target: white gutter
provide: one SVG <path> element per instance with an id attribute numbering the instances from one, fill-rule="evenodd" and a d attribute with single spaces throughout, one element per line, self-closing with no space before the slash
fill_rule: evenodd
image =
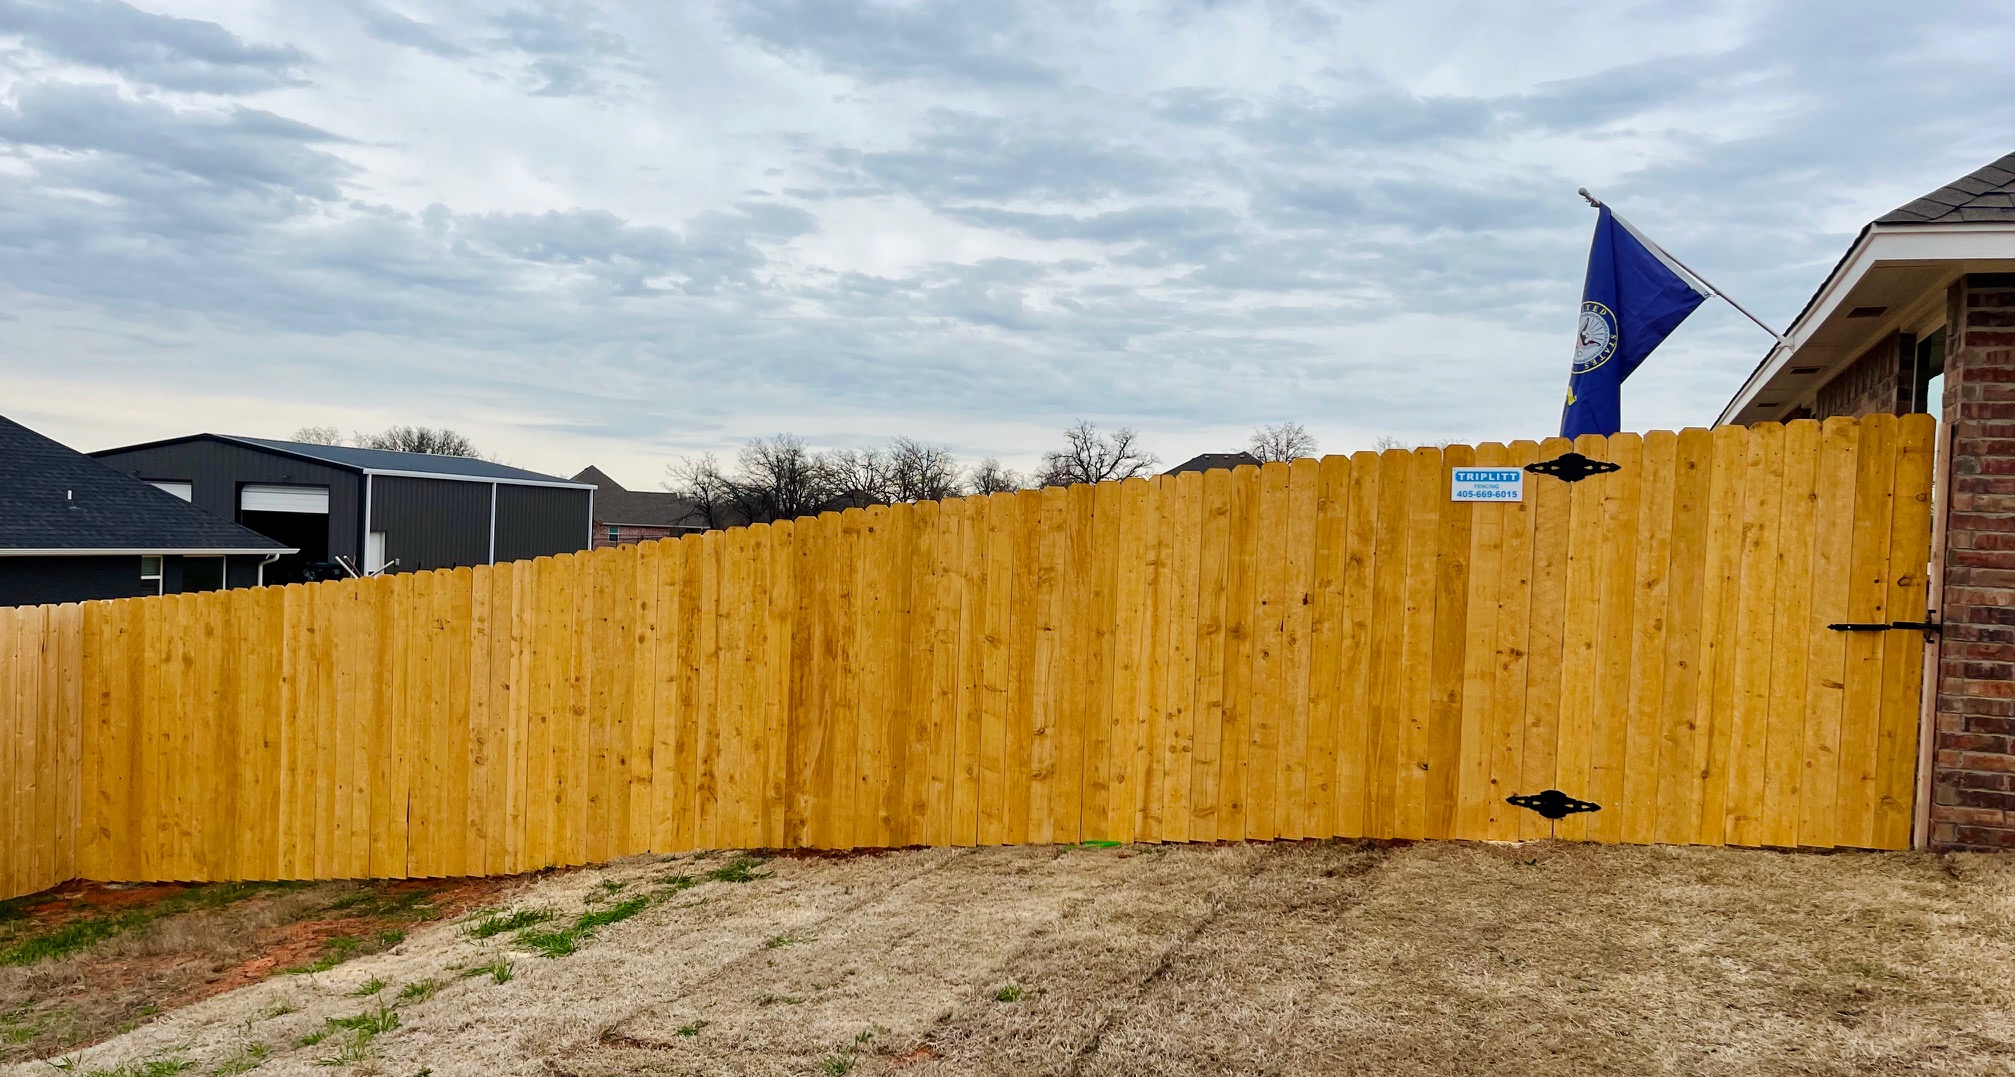
<path id="1" fill-rule="evenodd" d="M 498 482 L 492 482 L 490 494 L 488 563 L 494 565 L 496 561 L 496 527 L 498 496 Z"/>
<path id="2" fill-rule="evenodd" d="M 273 553 L 260 562 L 257 567 L 256 586 L 264 587 L 263 574 L 265 567 L 275 562 L 284 555 L 280 553 Z"/>
<path id="3" fill-rule="evenodd" d="M 459 475 L 412 471 L 363 468 L 362 473 L 367 476 L 378 476 L 498 484 L 555 488 L 595 490 L 593 485 L 561 480 L 544 481 L 502 477 Z"/>

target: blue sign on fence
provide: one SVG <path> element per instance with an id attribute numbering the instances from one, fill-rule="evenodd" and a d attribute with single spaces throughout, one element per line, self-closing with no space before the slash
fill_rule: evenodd
<path id="1" fill-rule="evenodd" d="M 1516 468 L 1457 467 L 1452 469 L 1451 488 L 1451 500 L 1457 502 L 1474 502 L 1485 501 L 1514 502 L 1523 500 L 1524 472 Z"/>

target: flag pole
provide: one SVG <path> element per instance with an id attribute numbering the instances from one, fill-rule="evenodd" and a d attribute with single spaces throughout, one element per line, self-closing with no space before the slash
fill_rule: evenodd
<path id="1" fill-rule="evenodd" d="M 1654 241 L 1643 235 L 1621 218 L 1611 207 L 1612 216 L 1636 237 L 1703 285 L 1716 297 L 1721 298 L 1770 335 L 1780 344 L 1787 343 L 1787 338 L 1772 328 L 1696 271 Z M 1579 187 L 1576 192 L 1587 201 L 1591 207 L 1600 208 L 1605 205 L 1585 187 Z"/>

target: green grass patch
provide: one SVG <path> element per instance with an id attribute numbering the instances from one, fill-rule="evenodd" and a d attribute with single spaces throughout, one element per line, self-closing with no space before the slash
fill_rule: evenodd
<path id="1" fill-rule="evenodd" d="M 297 1037 L 294 1043 L 296 1047 L 309 1047 L 318 1045 L 330 1035 L 331 1030 L 325 1027 Z"/>
<path id="2" fill-rule="evenodd" d="M 476 939 L 484 939 L 508 932 L 517 931 L 549 921 L 554 915 L 549 909 L 526 908 L 505 912 L 493 910 L 486 913 L 463 929 L 466 934 Z"/>
<path id="3" fill-rule="evenodd" d="M 677 1027 L 674 1031 L 677 1036 L 688 1038 L 697 1037 L 700 1031 L 709 1023 L 701 1020 Z"/>
<path id="4" fill-rule="evenodd" d="M 375 1010 L 367 1011 L 344 1018 L 327 1018 L 327 1024 L 334 1028 L 352 1031 L 362 1031 L 374 1037 L 399 1026 L 400 1020 L 396 1010 L 381 1003 Z"/>
<path id="5" fill-rule="evenodd" d="M 326 907 L 333 911 L 342 911 L 358 917 L 414 921 L 426 919 L 436 914 L 437 908 L 432 904 L 433 892 L 423 889 L 412 889 L 397 891 L 363 889 L 335 899 Z"/>
<path id="6" fill-rule="evenodd" d="M 629 919 L 649 906 L 652 899 L 640 895 L 604 908 L 582 912 L 570 926 L 556 930 L 523 930 L 513 937 L 513 944 L 532 950 L 549 959 L 567 956 L 578 951 L 580 944 L 593 936 L 598 928 Z"/>
<path id="7" fill-rule="evenodd" d="M 237 1054 L 217 1065 L 212 1072 L 223 1077 L 245 1073 L 260 1067 L 270 1058 L 270 1049 L 263 1043 L 253 1043 L 244 1048 Z"/>
<path id="8" fill-rule="evenodd" d="M 85 1077 L 167 1077 L 193 1068 L 195 1063 L 178 1055 L 136 1062 L 128 1062 L 112 1068 L 95 1068 L 85 1072 Z"/>
<path id="9" fill-rule="evenodd" d="M 1025 993 L 1021 985 L 1011 982 L 996 990 L 993 996 L 994 1001 L 1004 1003 L 1013 1003 L 1023 998 Z"/>
<path id="10" fill-rule="evenodd" d="M 757 870 L 764 863 L 760 857 L 743 854 L 735 857 L 728 864 L 706 873 L 705 878 L 709 881 L 728 883 L 745 883 L 769 877 L 771 872 Z"/>
<path id="11" fill-rule="evenodd" d="M 362 1032 L 356 1032 L 342 1040 L 335 1054 L 314 1061 L 315 1065 L 323 1067 L 334 1067 L 355 1065 L 367 1061 L 371 1058 L 371 1044 L 374 1037 Z"/>
<path id="12" fill-rule="evenodd" d="M 381 978 L 374 977 L 351 992 L 352 997 L 365 997 L 377 994 L 389 986 L 387 982 Z"/>
<path id="13" fill-rule="evenodd" d="M 187 913 L 220 909 L 240 901 L 270 893 L 296 889 L 308 884 L 284 882 L 238 882 L 191 886 L 146 905 L 103 915 L 80 917 L 43 932 L 22 924 L 28 919 L 27 906 L 19 901 L 0 903 L 0 921 L 9 924 L 5 945 L 0 945 L 0 966 L 25 966 L 75 953 L 124 934 L 136 931 L 166 917 Z"/>
<path id="14" fill-rule="evenodd" d="M 500 956 L 494 960 L 485 964 L 462 969 L 459 975 L 465 979 L 488 974 L 498 984 L 506 983 L 513 979 L 514 974 L 512 961 Z"/>
<path id="15" fill-rule="evenodd" d="M 312 974 L 326 971 L 356 956 L 364 947 L 363 940 L 349 936 L 333 936 L 325 940 L 323 952 L 310 963 L 282 970 L 290 974 Z"/>
<path id="16" fill-rule="evenodd" d="M 426 978 L 406 985 L 399 991 L 397 997 L 399 1001 L 405 1002 L 409 1001 L 413 1002 L 422 1001 L 432 997 L 440 988 L 440 983 L 432 978 Z"/>

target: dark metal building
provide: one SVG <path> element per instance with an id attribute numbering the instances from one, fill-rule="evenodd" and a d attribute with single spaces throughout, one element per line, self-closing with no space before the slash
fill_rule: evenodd
<path id="1" fill-rule="evenodd" d="M 300 551 L 268 569 L 267 583 L 298 582 L 311 564 L 332 563 L 353 574 L 430 570 L 525 559 L 589 548 L 594 486 L 476 459 L 208 434 L 95 452 L 99 460 Z"/>
<path id="2" fill-rule="evenodd" d="M 0 606 L 58 603 L 213 590 L 258 585 L 268 567 L 295 551 L 286 545 L 196 507 L 9 420 L 0 417 Z"/>

